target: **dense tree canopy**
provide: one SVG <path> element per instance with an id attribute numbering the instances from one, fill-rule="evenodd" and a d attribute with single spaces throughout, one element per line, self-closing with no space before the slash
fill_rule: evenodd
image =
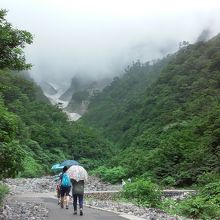
<path id="1" fill-rule="evenodd" d="M 105 136 L 120 146 L 123 151 L 111 160 L 108 166 L 122 166 L 128 170 L 128 176 L 136 176 L 141 175 L 150 176 L 156 179 L 161 180 L 172 177 L 177 185 L 190 185 L 202 179 L 202 177 L 208 173 L 212 173 L 217 176 L 220 166 L 219 162 L 220 154 L 219 124 L 220 88 L 220 53 L 219 49 L 220 41 L 220 35 L 207 42 L 199 42 L 194 45 L 190 45 L 183 47 L 175 54 L 153 65 L 136 63 L 128 69 L 125 75 L 121 78 L 115 79 L 112 84 L 94 98 L 89 107 L 88 113 L 83 117 L 83 121 L 92 126 L 101 130 Z"/>
<path id="2" fill-rule="evenodd" d="M 26 80 L 17 74 L 12 73 L 4 70 L 0 70 L 0 141 L 5 144 L 0 149 L 0 155 L 5 155 L 7 146 L 15 139 L 18 146 L 25 151 L 25 157 L 21 164 L 31 172 L 23 171 L 26 175 L 34 175 L 29 168 L 30 167 L 41 167 L 37 169 L 32 169 L 32 172 L 34 171 L 42 173 L 48 170 L 52 163 L 60 162 L 66 158 L 80 160 L 88 169 L 99 165 L 107 158 L 112 155 L 112 145 L 92 129 L 87 128 L 79 123 L 72 122 L 68 121 L 66 114 L 56 107 L 44 102 L 39 94 L 39 88 L 32 82 Z M 1 160 L 1 164 L 6 164 L 9 158 L 4 156 Z"/>

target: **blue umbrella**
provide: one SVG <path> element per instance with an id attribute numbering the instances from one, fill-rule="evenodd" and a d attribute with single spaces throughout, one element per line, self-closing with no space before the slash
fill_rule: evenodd
<path id="1" fill-rule="evenodd" d="M 73 165 L 79 165 L 79 163 L 77 161 L 73 160 L 67 160 L 63 162 L 59 165 L 61 166 L 65 166 L 69 167 Z"/>
<path id="2" fill-rule="evenodd" d="M 64 166 L 62 166 L 62 165 L 58 163 L 59 164 L 54 164 L 51 168 L 51 170 L 55 170 L 54 171 L 62 169 Z"/>

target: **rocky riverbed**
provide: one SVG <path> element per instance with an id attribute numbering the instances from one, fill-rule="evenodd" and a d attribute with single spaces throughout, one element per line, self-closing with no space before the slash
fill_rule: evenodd
<path id="1" fill-rule="evenodd" d="M 43 193 L 54 192 L 56 187 L 56 182 L 54 181 L 54 177 L 49 177 L 48 177 L 27 179 L 29 178 L 11 179 L 6 179 L 0 183 L 6 184 L 9 188 L 10 192 L 5 201 L 2 209 L 0 209 L 0 220 L 43 220 L 47 219 L 48 215 L 48 210 L 43 203 L 35 202 L 31 202 L 25 203 L 21 201 L 19 202 L 12 198 L 16 195 L 28 193 Z M 134 205 L 130 203 L 122 203 L 116 202 L 109 200 L 105 200 L 91 199 L 91 198 L 87 200 L 86 199 L 85 204 L 89 206 L 96 207 L 104 209 L 132 215 L 140 217 L 144 219 L 151 220 L 177 220 L 184 219 L 177 216 L 170 216 L 163 212 L 157 209 L 153 209 L 141 208 Z M 104 191 L 121 190 L 121 185 L 114 185 L 103 183 L 96 177 L 89 177 L 89 181 L 86 185 L 86 191 Z"/>
<path id="2" fill-rule="evenodd" d="M 41 193 L 54 192 L 56 188 L 56 182 L 54 177 L 50 176 L 45 176 L 47 177 L 39 178 L 28 178 L 10 179 L 6 179 L 0 182 L 6 184 L 10 189 L 10 195 L 13 195 L 25 193 Z M 121 190 L 122 188 L 121 184 L 117 185 L 113 185 L 106 183 L 101 182 L 99 178 L 90 176 L 88 179 L 88 183 L 85 186 L 85 191 L 102 191 Z"/>
<path id="3" fill-rule="evenodd" d="M 136 206 L 133 204 L 132 203 L 116 202 L 108 200 L 86 200 L 86 205 L 92 207 L 97 207 L 102 209 L 116 212 L 120 213 L 124 213 L 142 218 L 146 220 L 185 220 L 187 219 L 182 217 L 176 216 L 171 216 L 162 211 L 158 209 L 150 208 L 143 208 Z"/>
<path id="4" fill-rule="evenodd" d="M 0 220 L 46 220 L 48 216 L 48 210 L 45 206 L 44 204 L 35 202 L 19 202 L 15 200 L 12 200 L 8 198 L 4 206 L 0 211 Z"/>

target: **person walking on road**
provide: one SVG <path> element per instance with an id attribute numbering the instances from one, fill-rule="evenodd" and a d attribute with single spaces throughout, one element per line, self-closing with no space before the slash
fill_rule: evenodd
<path id="1" fill-rule="evenodd" d="M 87 172 L 82 166 L 78 165 L 74 165 L 70 167 L 67 172 L 69 175 L 71 180 L 72 186 L 72 193 L 73 201 L 74 213 L 72 214 L 76 215 L 77 213 L 77 199 L 79 202 L 80 213 L 81 217 L 83 214 L 83 204 L 84 188 L 84 184 L 87 180 L 88 182 L 88 174 Z"/>
<path id="2" fill-rule="evenodd" d="M 68 174 L 65 172 L 69 169 L 65 166 L 63 168 L 63 172 L 60 177 L 61 182 L 60 191 L 61 197 L 61 201 L 60 206 L 61 204 L 61 208 L 65 208 L 63 207 L 65 206 L 67 210 L 69 207 L 69 195 L 71 188 L 71 183 L 70 178 Z M 64 199 L 65 196 L 65 201 Z"/>
<path id="3" fill-rule="evenodd" d="M 77 215 L 77 199 L 79 203 L 80 213 L 81 217 L 83 214 L 83 204 L 84 188 L 84 180 L 81 180 L 77 182 L 76 180 L 72 179 L 71 178 L 72 188 L 72 193 L 73 201 L 74 213 L 72 214 Z"/>

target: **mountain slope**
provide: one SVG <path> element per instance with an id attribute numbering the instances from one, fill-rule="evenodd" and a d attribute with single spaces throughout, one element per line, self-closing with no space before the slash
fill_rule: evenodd
<path id="1" fill-rule="evenodd" d="M 74 92 L 73 93 L 68 105 L 65 109 L 68 111 L 73 112 L 75 112 L 81 115 L 83 115 L 86 111 L 87 113 L 88 104 L 89 106 L 90 101 L 94 95 L 103 90 L 104 87 L 110 83 L 111 79 L 106 78 L 104 79 L 99 79 L 99 80 L 88 83 L 86 87 L 81 87 L 78 91 Z"/>
<path id="2" fill-rule="evenodd" d="M 66 114 L 59 109 L 45 102 L 42 98 L 42 91 L 34 83 L 29 81 L 18 75 L 6 70 L 0 70 L 0 157 L 0 167 L 2 171 L 0 178 L 4 177 L 17 175 L 17 169 L 20 169 L 20 175 L 27 176 L 35 176 L 47 172 L 53 163 L 60 162 L 66 158 L 74 159 L 81 161 L 86 167 L 90 168 L 96 166 L 111 155 L 111 144 L 91 129 L 86 128 L 78 123 L 68 122 Z M 16 168 L 8 162 L 15 160 Z M 9 173 L 10 169 L 4 169 L 8 167 L 15 171 L 15 173 Z"/>
<path id="3" fill-rule="evenodd" d="M 5 18 L 7 11 L 0 9 L 0 40 L 1 44 L 0 57 L 0 171 L 0 179 L 9 177 L 24 176 L 31 177 L 48 173 L 52 164 L 61 162 L 65 159 L 76 159 L 81 161 L 83 165 L 89 168 L 97 166 L 104 160 L 112 155 L 112 145 L 93 130 L 72 122 L 68 121 L 67 115 L 58 108 L 49 104 L 49 100 L 44 95 L 40 88 L 34 83 L 26 70 L 32 67 L 25 62 L 24 48 L 26 44 L 32 43 L 33 36 L 29 32 L 14 28 Z M 48 91 L 53 94 L 57 91 L 47 84 Z"/>
<path id="4" fill-rule="evenodd" d="M 136 122 L 134 117 L 136 112 L 140 107 L 141 102 L 143 99 L 145 90 L 155 81 L 164 65 L 170 60 L 170 56 L 165 59 L 157 62 L 153 65 L 149 63 L 141 64 L 139 61 L 133 64 L 125 70 L 125 74 L 120 78 L 116 76 L 110 86 L 105 87 L 103 91 L 92 98 L 91 103 L 88 108 L 88 112 L 83 118 L 82 120 L 98 129 L 102 129 L 103 134 L 115 142 L 124 142 L 121 140 L 125 140 L 129 143 L 132 139 L 132 136 L 136 134 L 136 131 L 133 129 Z M 132 135 L 127 135 L 130 131 Z"/>
<path id="5" fill-rule="evenodd" d="M 174 178 L 177 185 L 189 185 L 200 180 L 207 172 L 215 174 L 219 172 L 220 144 L 219 132 L 220 124 L 219 116 L 220 96 L 220 35 L 216 37 L 207 42 L 200 42 L 183 48 L 175 54 L 170 57 L 170 61 L 160 68 L 156 75 L 158 76 L 153 83 L 147 85 L 146 81 L 142 81 L 146 88 L 140 86 L 140 82 L 135 88 L 135 78 L 139 76 L 142 67 L 140 65 L 129 77 L 129 73 L 116 81 L 95 98 L 89 107 L 89 112 L 83 119 L 86 123 L 97 128 L 103 129 L 103 134 L 121 146 L 121 149 L 126 149 L 120 154 L 111 160 L 111 165 L 121 165 L 127 168 L 128 176 L 142 175 L 151 176 L 158 179 L 165 179 L 170 176 Z M 130 77 L 130 85 L 125 81 Z M 150 68 L 154 69 L 154 65 Z"/>

